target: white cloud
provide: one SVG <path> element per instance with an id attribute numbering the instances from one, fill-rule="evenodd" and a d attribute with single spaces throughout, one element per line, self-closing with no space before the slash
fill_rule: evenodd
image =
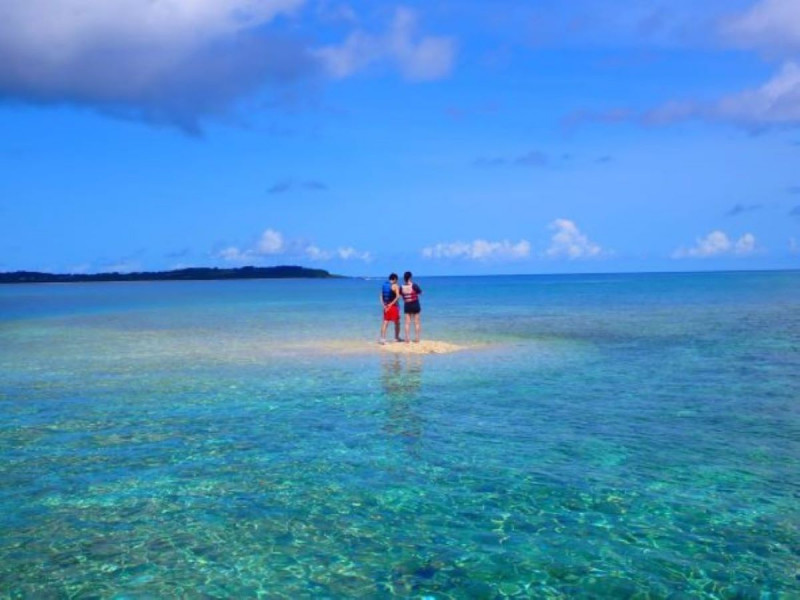
<path id="1" fill-rule="evenodd" d="M 800 49 L 800 3 L 796 0 L 761 0 L 744 13 L 723 21 L 721 28 L 722 35 L 740 47 L 795 51 Z"/>
<path id="2" fill-rule="evenodd" d="M 271 229 L 267 229 L 262 234 L 256 245 L 256 252 L 259 254 L 278 254 L 284 251 L 284 242 L 282 234 L 279 232 Z"/>
<path id="3" fill-rule="evenodd" d="M 697 238 L 694 246 L 689 248 L 681 247 L 674 251 L 672 255 L 673 258 L 705 258 L 719 256 L 746 256 L 757 252 L 756 237 L 750 233 L 743 234 L 737 241 L 733 242 L 724 231 L 715 230 L 701 238 Z"/>
<path id="4" fill-rule="evenodd" d="M 259 263 L 266 257 L 282 257 L 288 259 L 299 259 L 303 258 L 315 261 L 327 261 L 336 258 L 343 260 L 361 260 L 368 263 L 372 258 L 369 251 L 359 251 L 349 246 L 339 248 L 335 251 L 326 250 L 313 243 L 306 242 L 302 240 L 287 240 L 281 232 L 268 228 L 261 234 L 252 247 L 245 249 L 234 246 L 227 247 L 217 253 L 216 257 L 228 262 L 241 263 Z"/>
<path id="5" fill-rule="evenodd" d="M 334 251 L 324 250 L 315 245 L 311 244 L 304 248 L 304 253 L 309 259 L 317 261 L 326 261 L 335 258 L 343 260 L 360 260 L 366 262 L 370 262 L 372 258 L 371 253 L 366 251 L 362 252 L 350 246 L 344 247 L 340 247 Z"/>
<path id="6" fill-rule="evenodd" d="M 744 233 L 734 245 L 734 254 L 741 255 L 745 255 L 752 254 L 756 249 L 756 240 L 754 235 L 750 233 Z"/>
<path id="7" fill-rule="evenodd" d="M 304 252 L 311 260 L 329 260 L 331 257 L 331 253 L 321 249 L 314 244 L 305 247 Z"/>
<path id="8" fill-rule="evenodd" d="M 222 259 L 229 262 L 237 262 L 242 263 L 253 259 L 253 254 L 241 251 L 238 247 L 231 246 L 225 248 L 218 253 L 217 256 Z"/>
<path id="9" fill-rule="evenodd" d="M 554 231 L 549 248 L 545 251 L 545 255 L 550 258 L 566 258 L 570 259 L 587 258 L 595 258 L 603 255 L 603 249 L 597 244 L 591 241 L 581 232 L 573 221 L 567 219 L 559 218 L 550 223 L 549 228 Z"/>
<path id="10" fill-rule="evenodd" d="M 262 29 L 279 15 L 292 14 L 304 4 L 304 0 L 70 0 L 2 0 L 0 12 L 0 96 L 27 102 L 72 102 L 131 117 L 180 125 L 188 130 L 196 126 L 197 117 L 222 111 L 241 95 L 270 80 L 277 81 L 314 68 L 307 51 L 298 44 L 271 36 Z"/>
<path id="11" fill-rule="evenodd" d="M 742 13 L 721 21 L 719 32 L 725 40 L 734 46 L 768 52 L 773 56 L 787 59 L 773 77 L 757 88 L 748 89 L 724 97 L 715 102 L 706 103 L 686 101 L 669 103 L 643 114 L 640 119 L 647 124 L 658 124 L 693 118 L 731 122 L 752 129 L 800 125 L 800 67 L 795 60 L 800 49 L 800 2 L 796 0 L 761 0 Z"/>
<path id="12" fill-rule="evenodd" d="M 775 75 L 759 87 L 745 90 L 708 102 L 688 100 L 673 100 L 651 109 L 643 111 L 620 109 L 609 111 L 581 111 L 570 115 L 563 120 L 566 127 L 574 127 L 585 122 L 603 122 L 607 123 L 634 122 L 649 126 L 667 125 L 672 123 L 693 119 L 731 123 L 753 131 L 779 127 L 795 127 L 800 125 L 800 65 L 793 61 L 786 61 Z"/>
<path id="13" fill-rule="evenodd" d="M 341 247 L 337 249 L 337 253 L 338 257 L 344 260 L 349 260 L 354 259 L 361 260 L 366 262 L 370 261 L 372 257 L 370 252 L 360 252 L 355 249 L 351 247 Z"/>
<path id="14" fill-rule="evenodd" d="M 396 65 L 406 79 L 414 81 L 432 80 L 441 78 L 449 74 L 453 67 L 456 51 L 455 41 L 451 37 L 439 36 L 417 36 L 417 14 L 408 8 L 400 7 L 396 11 L 388 32 L 382 35 L 372 35 L 359 30 L 354 32 L 340 45 L 323 47 L 316 50 L 315 55 L 321 59 L 329 74 L 335 78 L 347 77 L 377 62 L 388 62 Z"/>
<path id="15" fill-rule="evenodd" d="M 786 62 L 776 76 L 757 89 L 747 90 L 722 99 L 711 109 L 714 117 L 754 126 L 797 125 L 800 121 L 800 66 L 793 62 Z"/>
<path id="16" fill-rule="evenodd" d="M 513 243 L 507 240 L 493 242 L 480 239 L 470 242 L 463 242 L 441 243 L 422 249 L 422 256 L 432 259 L 449 258 L 478 260 L 505 259 L 521 259 L 530 256 L 530 243 L 526 240 Z"/>

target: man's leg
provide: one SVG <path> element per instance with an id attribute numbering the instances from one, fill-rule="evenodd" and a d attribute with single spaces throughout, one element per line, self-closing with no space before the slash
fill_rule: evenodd
<path id="1" fill-rule="evenodd" d="M 385 342 L 385 338 L 386 332 L 388 326 L 388 322 L 389 321 L 383 320 L 381 328 L 380 336 L 379 340 L 381 343 Z"/>
<path id="2" fill-rule="evenodd" d="M 399 315 L 398 318 L 394 323 L 395 327 L 395 337 L 396 341 L 401 341 L 400 334 L 400 324 Z"/>

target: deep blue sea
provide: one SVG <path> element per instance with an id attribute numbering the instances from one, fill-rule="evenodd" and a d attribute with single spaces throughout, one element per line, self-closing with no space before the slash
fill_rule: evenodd
<path id="1" fill-rule="evenodd" d="M 463 348 L 448 354 L 398 353 L 377 344 L 380 322 L 378 299 L 382 279 L 0 285 L 0 598 L 394 598 L 665 598 L 800 599 L 800 272 L 787 272 L 421 278 L 423 337 Z"/>

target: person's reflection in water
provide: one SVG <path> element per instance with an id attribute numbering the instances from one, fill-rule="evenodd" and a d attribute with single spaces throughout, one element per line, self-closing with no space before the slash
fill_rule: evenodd
<path id="1" fill-rule="evenodd" d="M 417 355 L 407 355 L 387 354 L 382 357 L 382 385 L 387 397 L 387 421 L 384 427 L 384 431 L 401 439 L 412 451 L 421 438 L 423 421 L 419 414 L 414 409 L 418 398 L 421 385 L 423 356 Z"/>

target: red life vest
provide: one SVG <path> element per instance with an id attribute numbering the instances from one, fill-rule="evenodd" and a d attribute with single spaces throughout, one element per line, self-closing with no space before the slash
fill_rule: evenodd
<path id="1" fill-rule="evenodd" d="M 403 296 L 404 302 L 408 303 L 413 302 L 418 300 L 418 295 L 417 291 L 419 288 L 414 284 L 404 284 L 401 288 L 401 292 Z"/>

